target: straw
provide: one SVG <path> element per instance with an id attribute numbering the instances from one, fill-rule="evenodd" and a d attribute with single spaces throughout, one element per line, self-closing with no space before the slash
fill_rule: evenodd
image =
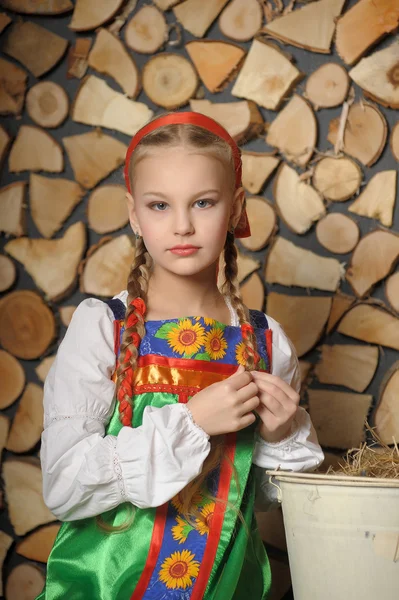
<path id="1" fill-rule="evenodd" d="M 384 478 L 399 478 L 399 451 L 397 443 L 393 435 L 393 448 L 387 445 L 369 425 L 366 420 L 365 425 L 372 437 L 373 441 L 369 446 L 366 441 L 358 448 L 353 448 L 347 451 L 346 456 L 343 457 L 344 463 L 339 462 L 340 469 L 335 469 L 331 466 L 327 469 L 326 474 L 344 474 L 352 476 L 360 476 Z M 376 447 L 377 443 L 379 447 Z"/>

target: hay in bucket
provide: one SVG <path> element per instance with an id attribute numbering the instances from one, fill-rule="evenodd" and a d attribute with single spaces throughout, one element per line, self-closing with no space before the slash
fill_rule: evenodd
<path id="1" fill-rule="evenodd" d="M 365 425 L 373 440 L 369 446 L 365 441 L 360 448 L 355 448 L 348 450 L 345 457 L 343 457 L 344 463 L 339 462 L 340 470 L 330 466 L 326 472 L 326 474 L 338 475 L 343 474 L 350 476 L 375 477 L 378 478 L 399 478 L 399 451 L 397 443 L 393 436 L 393 447 L 388 446 L 369 425 L 366 420 Z"/>

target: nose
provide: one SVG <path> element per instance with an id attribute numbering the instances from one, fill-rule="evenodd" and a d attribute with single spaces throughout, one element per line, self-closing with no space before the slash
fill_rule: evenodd
<path id="1" fill-rule="evenodd" d="M 176 211 L 175 216 L 174 225 L 175 233 L 179 235 L 186 235 L 194 233 L 194 227 L 189 211 L 185 210 L 179 210 L 181 211 Z"/>

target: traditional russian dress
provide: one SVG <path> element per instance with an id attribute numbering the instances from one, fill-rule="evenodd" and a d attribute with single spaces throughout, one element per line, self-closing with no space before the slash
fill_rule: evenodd
<path id="1" fill-rule="evenodd" d="M 220 466 L 211 473 L 206 482 L 207 490 L 222 502 L 213 502 L 206 494 L 200 493 L 193 499 L 199 515 L 191 525 L 180 512 L 181 505 L 179 492 L 159 506 L 135 507 L 134 521 L 128 530 L 110 534 L 100 530 L 94 517 L 63 522 L 48 559 L 45 589 L 35 600 L 263 600 L 267 598 L 271 583 L 269 562 L 258 530 L 254 514 L 256 487 L 253 459 L 254 446 L 256 442 L 255 425 L 225 436 L 225 457 Z M 144 415 L 162 407 L 178 404 L 185 405 L 192 396 L 212 383 L 222 381 L 234 373 L 239 364 L 244 364 L 244 346 L 240 327 L 226 325 L 213 319 L 201 317 L 146 321 L 146 334 L 140 345 L 137 369 L 134 376 L 133 429 L 142 425 Z M 270 372 L 272 357 L 272 333 L 264 313 L 251 309 L 250 318 L 254 327 L 261 359 L 257 370 Z M 124 327 L 125 304 L 116 298 L 108 302 L 114 314 L 115 351 L 117 356 Z M 120 525 L 129 515 L 127 502 L 123 502 L 101 515 L 109 524 Z M 119 417 L 118 404 L 116 403 L 105 431 L 106 436 L 117 436 L 122 427 Z M 202 430 L 197 432 L 207 444 L 209 437 Z M 101 482 L 94 480 L 91 485 L 100 487 Z M 316 453 L 315 467 L 321 462 Z M 177 480 L 176 489 L 183 488 Z M 240 510 L 244 522 L 237 516 Z"/>

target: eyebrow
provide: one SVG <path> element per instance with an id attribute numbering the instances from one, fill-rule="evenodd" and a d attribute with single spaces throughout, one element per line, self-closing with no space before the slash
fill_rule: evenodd
<path id="1" fill-rule="evenodd" d="M 210 193 L 220 193 L 220 189 L 209 189 L 193 194 L 192 198 Z M 143 196 L 158 196 L 168 200 L 168 196 L 160 192 L 154 191 L 150 191 L 145 193 L 144 192 Z"/>

